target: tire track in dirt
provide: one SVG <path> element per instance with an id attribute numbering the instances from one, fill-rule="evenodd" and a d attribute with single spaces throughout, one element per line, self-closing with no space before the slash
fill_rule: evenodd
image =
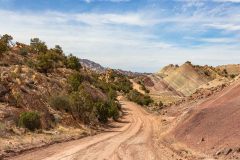
<path id="1" fill-rule="evenodd" d="M 160 122 L 157 116 L 149 113 L 144 109 L 140 106 L 133 103 L 125 100 L 121 100 L 122 106 L 124 113 L 123 118 L 118 122 L 112 124 L 113 126 L 105 132 L 97 135 L 70 142 L 60 144 L 56 144 L 40 150 L 35 151 L 11 158 L 17 160 L 43 160 L 41 159 L 48 160 L 99 160 L 112 159 L 117 160 L 121 159 L 126 160 L 136 160 L 134 159 L 143 160 L 167 160 L 173 159 L 173 156 L 176 155 L 172 150 L 167 148 L 162 145 L 157 145 L 156 140 L 156 136 L 159 131 Z"/>

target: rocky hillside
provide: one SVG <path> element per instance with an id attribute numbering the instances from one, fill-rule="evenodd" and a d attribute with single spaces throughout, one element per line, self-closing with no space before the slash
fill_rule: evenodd
<path id="1" fill-rule="evenodd" d="M 207 84 L 212 81 L 217 79 L 221 79 L 228 76 L 227 74 L 220 70 L 210 66 L 201 66 L 193 65 L 189 62 L 187 62 L 180 66 L 169 65 L 171 66 L 164 67 L 162 71 L 160 71 L 158 75 L 162 77 L 169 85 L 177 91 L 181 92 L 183 95 L 188 96 L 195 92 L 196 90 L 202 86 Z"/>
<path id="2" fill-rule="evenodd" d="M 46 44 L 37 38 L 32 39 L 30 44 L 17 43 L 13 46 L 9 44 L 13 37 L 5 34 L 0 40 L 0 132 L 1 138 L 0 153 L 0 157 L 9 154 L 9 150 L 13 153 L 28 149 L 32 147 L 52 143 L 54 143 L 56 137 L 60 138 L 59 141 L 68 139 L 74 137 L 81 137 L 83 132 L 90 132 L 87 128 L 100 126 L 105 123 L 110 119 L 117 120 L 121 113 L 121 107 L 117 100 L 117 92 L 128 93 L 132 88 L 131 83 L 126 76 L 115 72 L 100 74 L 82 67 L 78 58 L 72 55 L 66 56 L 60 46 L 56 45 L 55 48 L 48 48 Z M 27 140 L 23 142 L 19 140 L 23 137 L 27 139 L 30 132 L 34 135 L 31 142 Z M 49 137 L 45 132 L 55 133 Z M 57 130 L 60 127 L 62 131 Z M 11 136 L 11 141 L 8 140 Z"/>
<path id="3" fill-rule="evenodd" d="M 139 91 L 143 90 L 147 91 L 150 96 L 157 102 L 161 102 L 167 105 L 175 104 L 186 100 L 195 99 L 193 97 L 202 93 L 207 92 L 228 84 L 234 77 L 230 75 L 224 70 L 223 70 L 218 67 L 193 65 L 191 62 L 187 62 L 179 66 L 171 64 L 167 66 L 162 68 L 159 72 L 155 74 L 141 75 L 133 79 L 134 85 Z"/>
<path id="4" fill-rule="evenodd" d="M 240 81 L 238 80 L 217 94 L 211 97 L 202 103 L 198 105 L 188 112 L 186 118 L 184 118 L 174 130 L 174 135 L 176 139 L 190 147 L 212 155 L 216 157 L 221 157 L 224 159 L 238 159 L 240 146 L 239 147 L 240 132 L 239 128 L 240 114 L 240 100 Z"/>
<path id="5" fill-rule="evenodd" d="M 240 64 L 231 64 L 227 65 L 217 66 L 216 68 L 220 69 L 220 70 L 225 72 L 229 74 L 230 76 L 234 77 L 240 74 Z"/>
<path id="6" fill-rule="evenodd" d="M 144 91 L 148 93 L 155 101 L 155 102 L 159 103 L 160 102 L 164 104 L 168 104 L 179 101 L 184 95 L 180 92 L 176 90 L 172 87 L 161 77 L 155 74 L 149 74 L 151 75 L 147 75 L 139 76 L 133 79 L 135 86 L 141 86 L 137 88 L 139 88 Z"/>

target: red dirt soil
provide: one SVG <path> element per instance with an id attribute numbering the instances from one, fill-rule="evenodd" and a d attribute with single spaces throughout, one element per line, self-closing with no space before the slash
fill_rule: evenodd
<path id="1" fill-rule="evenodd" d="M 187 117 L 181 122 L 179 124 L 173 131 L 175 138 L 179 141 L 194 149 L 202 151 L 209 154 L 215 154 L 219 151 L 226 149 L 231 149 L 231 152 L 239 152 L 240 146 L 240 81 L 238 80 L 237 82 L 222 91 L 196 107 L 187 113 Z"/>

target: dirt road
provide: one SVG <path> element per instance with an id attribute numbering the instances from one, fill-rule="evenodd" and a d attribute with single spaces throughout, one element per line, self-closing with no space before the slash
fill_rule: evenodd
<path id="1" fill-rule="evenodd" d="M 113 126 L 108 128 L 104 133 L 93 136 L 70 142 L 58 144 L 53 145 L 49 147 L 21 155 L 17 157 L 13 157 L 12 159 L 17 160 L 38 160 L 42 159 L 49 160 L 87 160 L 98 159 L 96 160 L 110 159 L 119 160 L 117 159 L 132 160 L 130 159 L 139 160 L 157 160 L 178 159 L 178 156 L 169 149 L 156 143 L 155 137 L 159 130 L 157 116 L 152 115 L 145 111 L 142 107 L 135 104 L 122 99 L 121 103 L 123 107 L 124 115 L 120 122 L 111 124 Z"/>

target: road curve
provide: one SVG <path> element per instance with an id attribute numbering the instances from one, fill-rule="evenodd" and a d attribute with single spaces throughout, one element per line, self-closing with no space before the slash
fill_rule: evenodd
<path id="1" fill-rule="evenodd" d="M 125 100 L 121 101 L 124 115 L 120 122 L 114 123 L 112 127 L 105 132 L 97 135 L 88 137 L 75 141 L 58 144 L 53 145 L 46 148 L 35 151 L 18 156 L 11 159 L 18 160 L 60 160 L 97 160 L 112 159 L 116 160 L 120 159 L 127 160 L 155 160 L 166 159 L 166 156 L 164 159 L 163 152 L 156 148 L 154 141 L 154 133 L 157 125 L 153 115 L 146 112 L 142 107 L 137 105 L 134 103 Z"/>

